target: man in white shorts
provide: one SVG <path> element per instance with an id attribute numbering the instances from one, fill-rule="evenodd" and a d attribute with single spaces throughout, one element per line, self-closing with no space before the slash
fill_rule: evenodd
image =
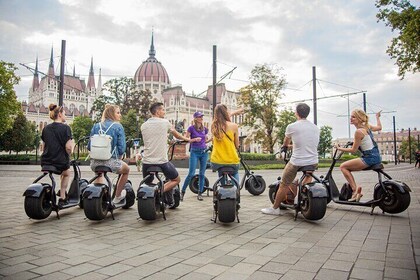
<path id="1" fill-rule="evenodd" d="M 289 162 L 285 166 L 279 189 L 276 194 L 275 200 L 272 207 L 261 209 L 263 214 L 280 215 L 280 204 L 287 198 L 288 186 L 292 183 L 296 176 L 299 168 L 303 166 L 314 165 L 316 169 L 318 162 L 318 154 L 317 150 L 319 142 L 320 131 L 316 125 L 306 119 L 310 111 L 310 107 L 304 103 L 299 103 L 296 107 L 295 114 L 297 118 L 297 121 L 287 126 L 284 140 L 282 148 L 282 151 L 287 151 L 287 148 L 292 140 L 293 146 L 293 152 Z M 306 176 L 304 183 L 307 183 L 311 181 L 311 176 Z"/>

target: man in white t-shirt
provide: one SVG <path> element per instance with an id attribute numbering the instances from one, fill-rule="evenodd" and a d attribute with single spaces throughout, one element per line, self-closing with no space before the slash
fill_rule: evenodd
<path id="1" fill-rule="evenodd" d="M 314 124 L 306 119 L 310 111 L 310 107 L 304 103 L 299 103 L 296 107 L 295 114 L 297 118 L 297 121 L 287 126 L 284 140 L 282 148 L 282 151 L 287 151 L 287 148 L 292 140 L 293 146 L 293 152 L 289 162 L 287 164 L 284 169 L 280 185 L 276 195 L 274 203 L 272 207 L 262 209 L 263 214 L 280 215 L 280 209 L 279 209 L 281 202 L 286 199 L 289 185 L 291 185 L 300 167 L 305 166 L 314 165 L 316 168 L 318 164 L 318 154 L 317 150 L 319 142 L 320 133 L 318 127 Z M 311 182 L 311 177 L 307 176 L 304 183 Z"/>
<path id="2" fill-rule="evenodd" d="M 142 124 L 141 129 L 142 138 L 144 143 L 144 150 L 142 162 L 142 169 L 143 177 L 147 176 L 146 171 L 150 166 L 160 166 L 168 182 L 164 186 L 164 192 L 167 192 L 171 190 L 180 183 L 181 179 L 175 167 L 168 159 L 167 153 L 168 149 L 168 133 L 172 133 L 177 139 L 181 139 L 190 142 L 196 142 L 201 140 L 201 138 L 195 138 L 191 139 L 184 136 L 177 132 L 170 122 L 164 118 L 165 116 L 165 109 L 162 103 L 157 102 L 151 105 L 150 110 L 152 117 Z"/>

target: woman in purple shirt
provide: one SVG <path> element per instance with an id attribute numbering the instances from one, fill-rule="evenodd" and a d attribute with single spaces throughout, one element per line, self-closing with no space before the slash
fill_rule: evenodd
<path id="1" fill-rule="evenodd" d="M 201 138 L 201 141 L 195 142 L 190 143 L 189 173 L 184 182 L 182 189 L 181 196 L 181 200 L 183 199 L 187 187 L 193 177 L 194 176 L 198 161 L 200 162 L 199 179 L 199 190 L 198 194 L 197 199 L 201 201 L 203 200 L 202 195 L 203 190 L 204 192 L 205 173 L 208 157 L 206 150 L 206 145 L 208 130 L 203 124 L 203 113 L 198 111 L 193 114 L 194 120 L 194 124 L 189 127 L 187 131 L 185 136 L 192 139 L 197 137 Z"/>

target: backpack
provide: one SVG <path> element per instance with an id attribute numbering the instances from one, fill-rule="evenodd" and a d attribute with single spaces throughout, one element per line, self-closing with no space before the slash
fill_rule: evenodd
<path id="1" fill-rule="evenodd" d="M 340 191 L 339 199 L 342 200 L 347 200 L 351 198 L 353 193 L 353 191 L 349 183 L 344 183 Z"/>
<path id="2" fill-rule="evenodd" d="M 114 123 L 111 124 L 105 132 L 102 128 L 101 123 L 97 123 L 99 124 L 99 128 L 98 134 L 94 134 L 90 139 L 90 158 L 96 160 L 107 160 L 111 159 L 113 151 L 112 150 L 112 138 L 111 136 L 106 134 L 112 126 Z"/>

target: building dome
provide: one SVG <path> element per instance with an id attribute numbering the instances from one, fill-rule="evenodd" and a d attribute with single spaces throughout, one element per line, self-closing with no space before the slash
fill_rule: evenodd
<path id="1" fill-rule="evenodd" d="M 155 52 L 153 40 L 153 33 L 152 36 L 151 46 L 149 52 L 149 58 L 140 65 L 135 73 L 134 77 L 134 81 L 137 85 L 141 84 L 150 83 L 156 84 L 160 83 L 164 86 L 169 86 L 170 82 L 168 74 L 165 68 L 155 57 Z"/>

